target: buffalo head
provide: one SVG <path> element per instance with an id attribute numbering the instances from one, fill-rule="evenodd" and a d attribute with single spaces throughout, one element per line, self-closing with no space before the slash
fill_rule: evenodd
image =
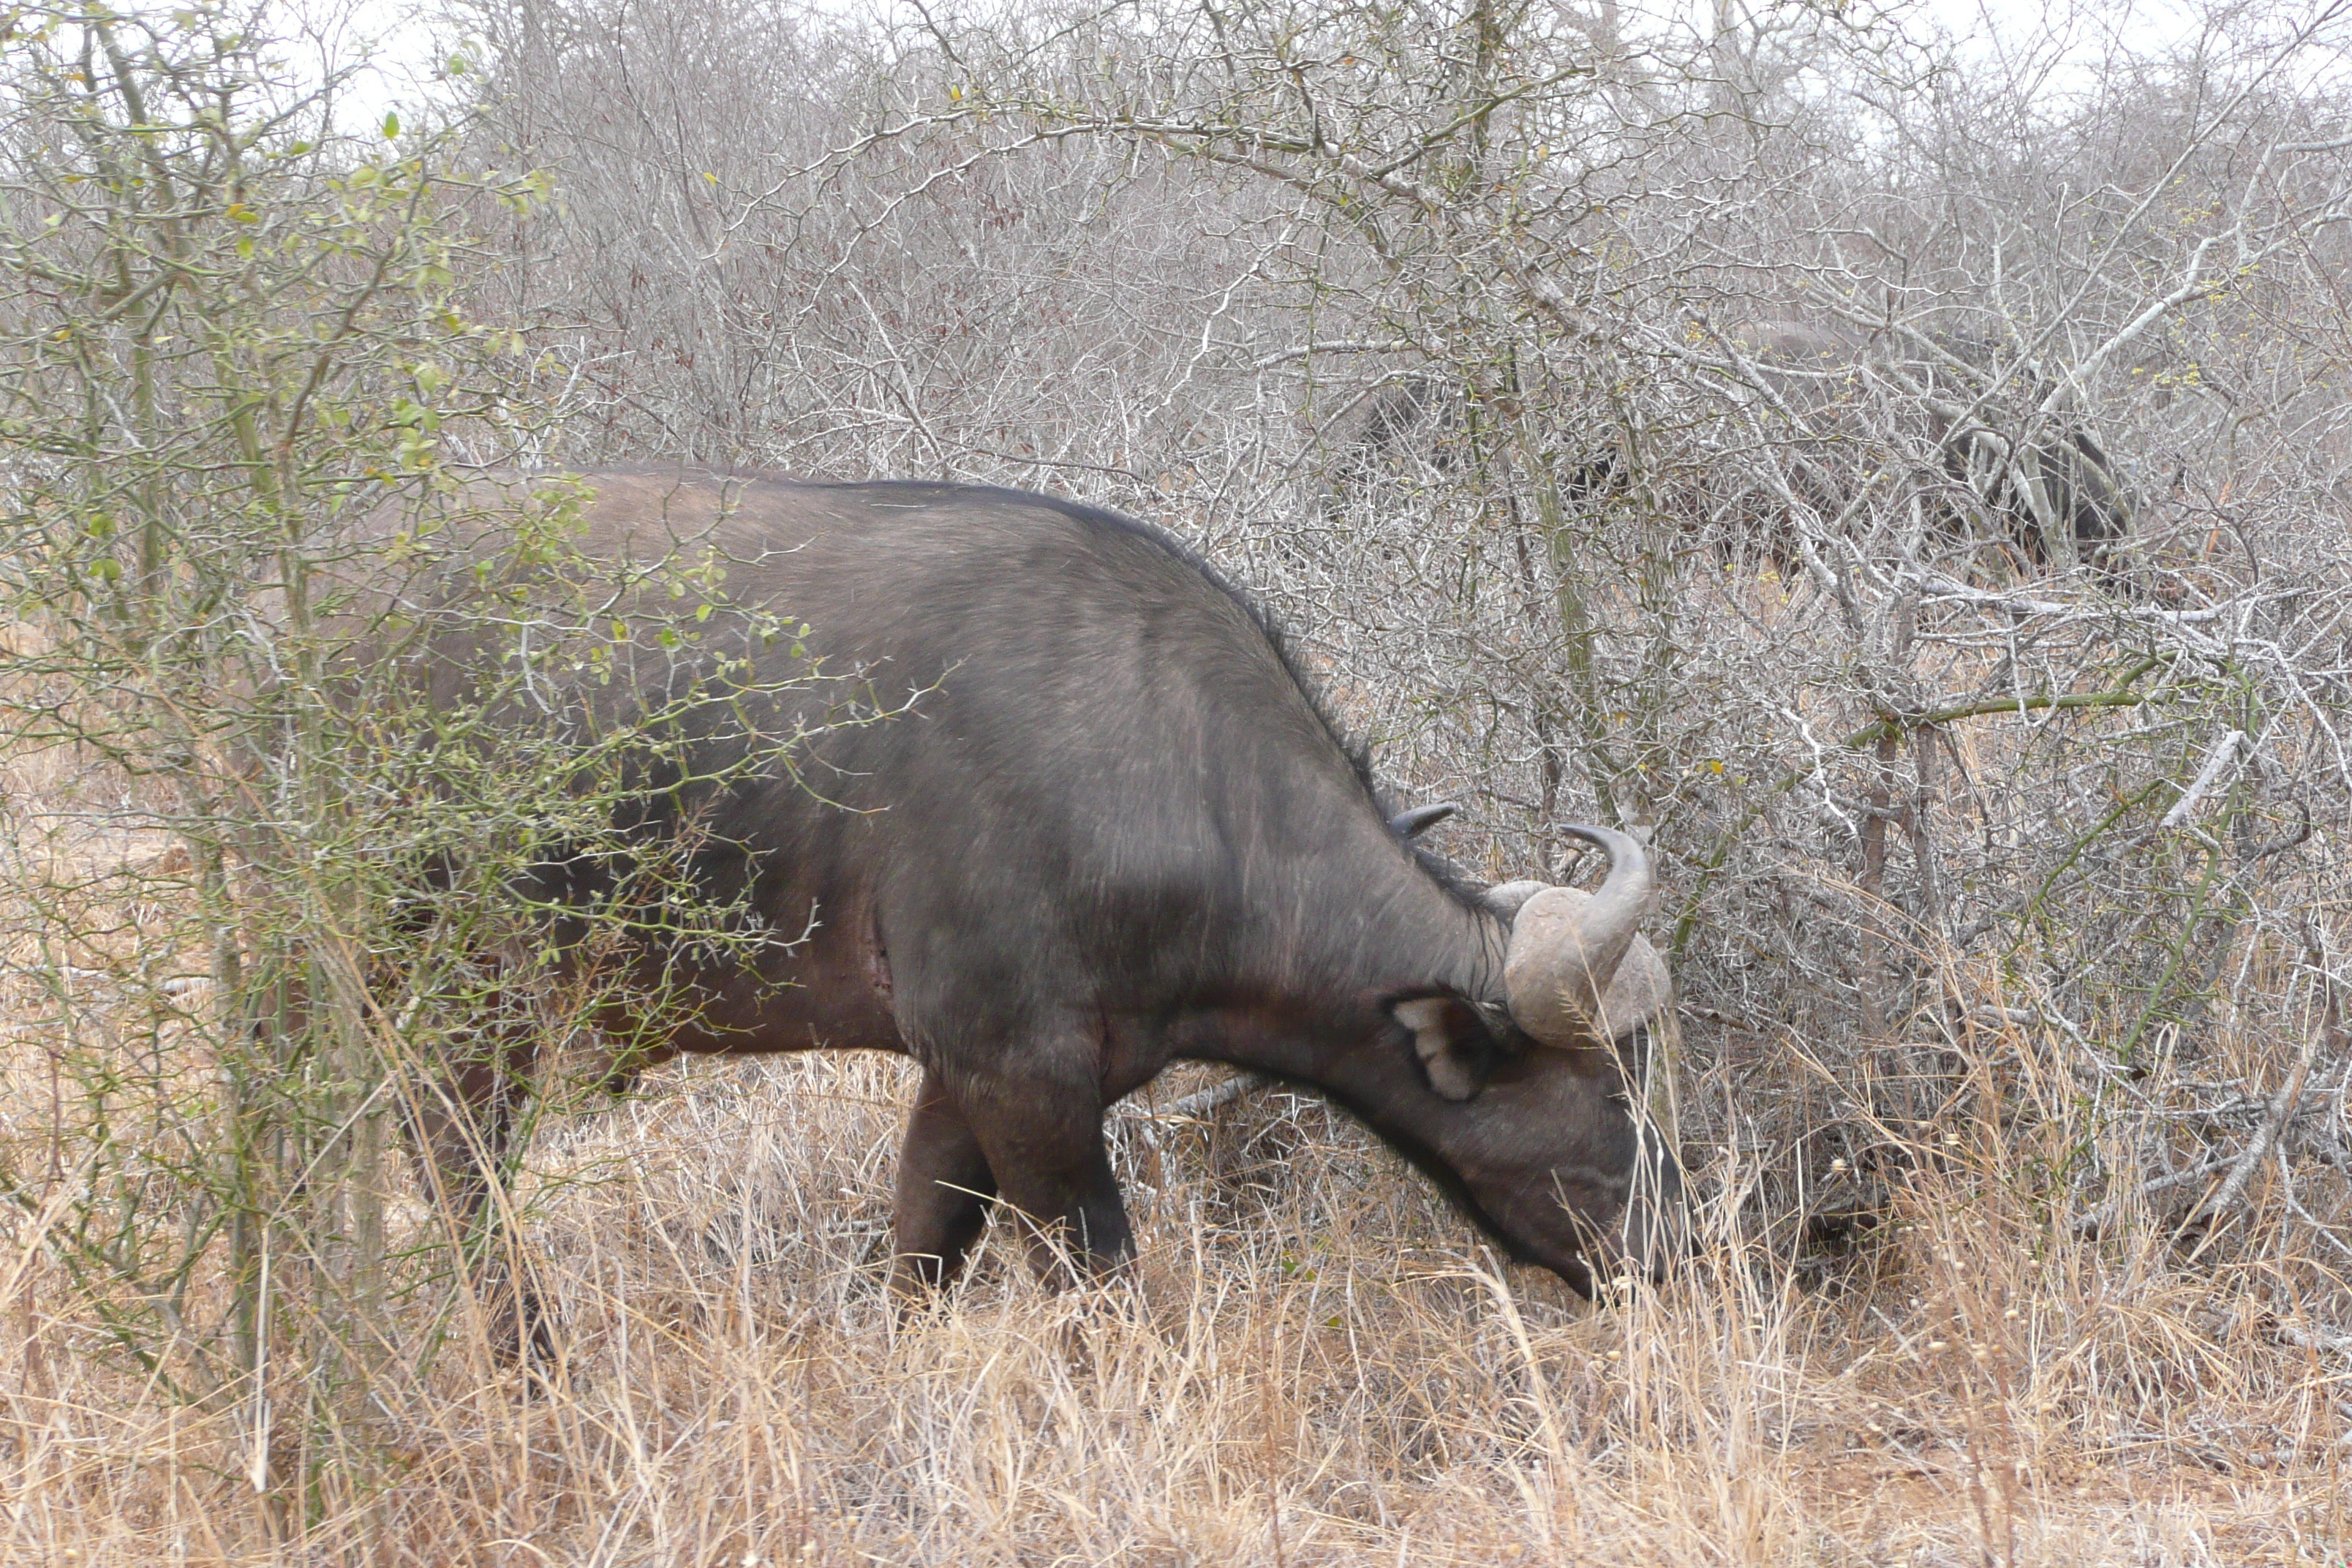
<path id="1" fill-rule="evenodd" d="M 1646 1084 L 1666 1069 L 1655 1058 L 1671 1023 L 1671 981 L 1662 958 L 1636 929 L 1654 900 L 1650 858 L 1636 839 L 1609 829 L 1576 826 L 1567 830 L 1607 850 L 1612 872 L 1595 893 L 1525 880 L 1487 889 L 1480 901 L 1503 929 L 1503 952 L 1496 994 L 1411 996 L 1391 1004 L 1392 1016 L 1409 1030 L 1430 1089 L 1447 1108 L 1431 1118 L 1424 1163 L 1516 1258 L 1546 1266 L 1588 1294 L 1597 1270 L 1661 1279 L 1687 1238 L 1680 1170 L 1667 1133 L 1651 1114 Z"/>

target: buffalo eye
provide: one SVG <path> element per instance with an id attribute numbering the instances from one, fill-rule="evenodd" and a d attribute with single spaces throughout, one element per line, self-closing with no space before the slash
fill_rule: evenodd
<path id="1" fill-rule="evenodd" d="M 1475 1006 L 1458 995 L 1443 994 L 1400 999 L 1390 1004 L 1389 1012 L 1412 1034 L 1414 1050 L 1433 1091 L 1449 1101 L 1465 1101 L 1478 1095 L 1503 1058 L 1504 1049 Z"/>

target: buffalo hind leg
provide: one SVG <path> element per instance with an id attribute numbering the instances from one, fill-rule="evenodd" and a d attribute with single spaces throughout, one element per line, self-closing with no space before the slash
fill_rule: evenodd
<path id="1" fill-rule="evenodd" d="M 926 1071 L 909 1116 L 897 1178 L 894 1215 L 895 1251 L 890 1283 L 904 1308 L 909 1308 L 954 1279 L 986 1224 L 988 1200 L 996 1193 L 996 1181 L 979 1142 L 937 1074 Z"/>
<path id="2" fill-rule="evenodd" d="M 551 1361 L 555 1349 L 551 1324 L 535 1291 L 517 1278 L 520 1259 L 508 1258 L 493 1194 L 502 1186 L 504 1169 L 529 1089 L 536 1053 L 530 1042 L 500 1039 L 501 1031 L 488 1031 L 481 1050 L 446 1065 L 415 1089 L 409 1110 L 412 1151 L 428 1200 L 448 1226 L 463 1257 L 480 1252 L 480 1265 L 470 1269 L 473 1284 L 487 1308 L 490 1349 L 499 1363 Z"/>

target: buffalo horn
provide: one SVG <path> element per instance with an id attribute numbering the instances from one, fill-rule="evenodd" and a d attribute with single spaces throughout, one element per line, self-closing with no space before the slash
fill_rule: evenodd
<path id="1" fill-rule="evenodd" d="M 1448 802 L 1417 807 L 1398 814 L 1390 820 L 1392 830 L 1406 839 L 1415 838 L 1456 813 L 1459 805 Z"/>
<path id="2" fill-rule="evenodd" d="M 1505 965 L 1505 984 L 1511 1014 L 1521 1028 L 1540 1042 L 1558 1047 L 1604 1044 L 1644 1017 L 1614 1014 L 1641 1010 L 1649 1000 L 1627 993 L 1653 989 L 1646 968 L 1657 963 L 1652 953 L 1638 984 L 1622 992 L 1612 984 L 1637 939 L 1636 927 L 1651 905 L 1655 886 L 1647 853 L 1637 840 L 1612 829 L 1567 826 L 1563 830 L 1605 849 L 1612 867 L 1601 888 L 1589 896 L 1575 889 L 1547 888 L 1526 898 L 1516 912 Z"/>

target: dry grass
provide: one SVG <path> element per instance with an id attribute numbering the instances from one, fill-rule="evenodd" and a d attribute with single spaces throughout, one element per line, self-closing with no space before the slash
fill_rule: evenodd
<path id="1" fill-rule="evenodd" d="M 1133 1287 L 1046 1297 L 996 1242 L 937 1312 L 898 1324 L 879 1282 L 906 1068 L 888 1058 L 839 1057 L 681 1066 L 629 1100 L 546 1121 L 518 1194 L 532 1268 L 563 1325 L 561 1362 L 537 1379 L 496 1367 L 477 1314 L 426 1354 L 446 1289 L 419 1291 L 367 1397 L 306 1404 L 301 1356 L 282 1352 L 262 1401 L 192 1410 L 133 1373 L 71 1289 L 47 1242 L 72 1179 L 52 1149 L 57 1083 L 31 990 L 0 987 L 0 1164 L 19 1196 L 0 1225 L 0 1563 L 774 1564 L 1320 1563 L 2335 1564 L 2352 1538 L 2352 1348 L 2337 1338 L 2343 1271 L 2310 1230 L 2254 1224 L 2199 1252 L 2169 1228 L 2179 1204 L 2153 1204 L 2100 1239 L 2076 1236 L 2063 1176 L 2086 1140 L 2139 1135 L 2087 1110 L 2063 1042 L 1985 1032 L 1941 1059 L 1979 1114 L 1944 1125 L 1877 1126 L 1880 1223 L 1831 1248 L 1803 1238 L 1803 1161 L 1755 1130 L 1754 1105 L 1822 1096 L 1822 1117 L 1868 1120 L 1869 1085 L 1841 1083 L 1797 1037 L 1702 1038 L 1686 1125 L 1730 1131 L 1689 1156 L 1706 1206 L 1701 1254 L 1669 1289 L 1591 1306 L 1545 1275 L 1498 1264 L 1417 1176 L 1318 1102 L 1269 1093 L 1190 1122 L 1121 1112 L 1115 1146 L 1143 1249 Z M 2286 1055 L 2278 1038 L 2221 1032 L 2210 1067 L 2260 1079 Z M 70 832 L 76 877 L 140 849 L 89 823 Z M 134 956 L 140 910 L 124 910 L 111 961 Z M 1203 1079 L 1191 1068 L 1148 1091 L 1162 1106 Z M 17 773 L 18 802 L 64 781 Z M 412 1193 L 404 1223 L 432 1235 Z"/>
<path id="2" fill-rule="evenodd" d="M 2346 1531 L 2346 1358 L 2283 1342 L 2231 1267 L 2184 1268 L 2150 1228 L 2104 1245 L 2061 1237 L 2018 1198 L 2026 1173 L 1990 1137 L 1927 1158 L 1892 1228 L 1803 1287 L 1726 1223 L 1746 1182 L 1734 1155 L 1716 1162 L 1710 1245 L 1671 1290 L 1589 1308 L 1544 1278 L 1496 1266 L 1413 1176 L 1318 1105 L 1273 1097 L 1229 1108 L 1214 1125 L 1121 1122 L 1121 1154 L 1144 1245 L 1139 1289 L 1045 1298 L 997 1247 L 937 1315 L 896 1326 L 877 1280 L 903 1071 L 887 1060 L 814 1058 L 687 1068 L 644 1098 L 544 1129 L 526 1186 L 530 1244 L 566 1326 L 564 1359 L 541 1384 L 496 1371 L 463 1331 L 432 1367 L 396 1366 L 365 1429 L 280 1435 L 257 1493 L 247 1420 L 179 1411 L 124 1373 L 74 1310 L 21 1216 L 5 1256 L 10 1348 L 0 1364 L 0 1559 L 11 1563 L 2341 1563 Z M 8 1077 L 7 1134 L 21 1149 L 41 1110 L 21 1047 Z M 299 1411 L 299 1388 L 279 1378 L 274 1407 Z"/>

